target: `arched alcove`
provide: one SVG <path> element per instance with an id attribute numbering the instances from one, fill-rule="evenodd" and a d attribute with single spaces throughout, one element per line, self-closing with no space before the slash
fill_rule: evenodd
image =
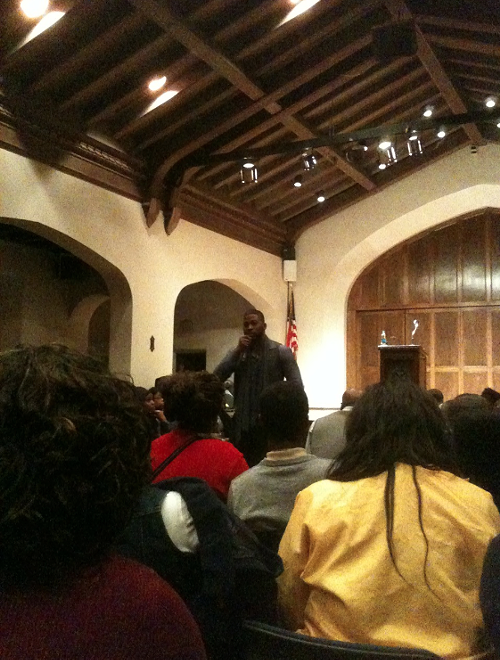
<path id="1" fill-rule="evenodd" d="M 211 371 L 217 365 L 229 348 L 235 345 L 242 331 L 242 316 L 249 307 L 259 307 L 265 315 L 268 306 L 262 298 L 243 285 L 231 280 L 206 280 L 185 286 L 178 296 L 175 308 L 174 335 L 174 353 L 176 357 L 174 368 L 180 369 L 181 363 L 188 368 L 192 364 L 199 368 L 201 356 L 205 355 L 205 368 Z"/>
<path id="2" fill-rule="evenodd" d="M 382 329 L 386 332 L 390 344 L 410 344 L 414 319 L 420 323 L 414 342 L 422 345 L 427 354 L 427 386 L 442 389 L 447 399 L 463 392 L 480 393 L 485 386 L 500 388 L 500 212 L 494 208 L 460 216 L 390 250 L 365 269 L 355 282 L 348 299 L 348 340 L 347 344 L 348 384 L 361 388 L 379 379 L 378 346 Z"/>
<path id="3" fill-rule="evenodd" d="M 21 342 L 38 343 L 61 341 L 82 350 L 91 350 L 93 345 L 98 346 L 99 357 L 108 360 L 112 371 L 128 374 L 130 370 L 131 336 L 131 293 L 126 279 L 118 269 L 90 249 L 58 231 L 39 223 L 20 219 L 0 218 L 0 244 L 3 248 L 0 270 L 0 285 L 2 289 L 0 316 L 0 346 L 4 349 Z M 91 330 L 92 317 L 101 304 L 110 300 L 110 307 L 104 327 L 105 313 Z"/>

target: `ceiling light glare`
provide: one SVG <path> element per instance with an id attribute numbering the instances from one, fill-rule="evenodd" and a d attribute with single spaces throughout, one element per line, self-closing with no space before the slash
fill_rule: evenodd
<path id="1" fill-rule="evenodd" d="M 279 25 L 280 26 L 297 17 L 304 13 L 320 1 L 318 0 L 301 0 L 298 2 L 294 3 L 295 5 L 293 9 L 286 15 Z"/>
<path id="2" fill-rule="evenodd" d="M 446 135 L 446 130 L 443 128 L 445 127 L 441 127 L 437 133 L 437 137 L 441 139 L 445 137 Z"/>
<path id="3" fill-rule="evenodd" d="M 51 27 L 56 23 L 64 16 L 65 12 L 55 11 L 46 14 L 36 25 L 29 33 L 19 47 L 23 46 L 44 32 Z"/>
<path id="4" fill-rule="evenodd" d="M 432 116 L 434 111 L 434 107 L 431 105 L 426 105 L 424 109 L 422 115 L 423 113 L 423 117 L 428 118 Z"/>
<path id="5" fill-rule="evenodd" d="M 27 18 L 37 18 L 45 14 L 49 6 L 49 0 L 23 0 L 20 4 L 20 8 Z"/>
<path id="6" fill-rule="evenodd" d="M 297 188 L 300 188 L 302 185 L 302 179 L 303 181 L 302 175 L 298 174 L 300 175 L 296 175 L 293 182 L 293 186 Z"/>
<path id="7" fill-rule="evenodd" d="M 317 194 L 317 202 L 320 203 L 324 202 L 326 198 L 324 193 L 323 191 L 319 191 Z"/>
<path id="8" fill-rule="evenodd" d="M 158 76 L 150 81 L 148 87 L 151 91 L 155 92 L 161 89 L 166 84 L 166 80 L 167 80 L 166 76 L 162 76 L 160 77 Z"/>
<path id="9" fill-rule="evenodd" d="M 380 163 L 379 161 L 378 168 L 380 170 L 385 170 L 387 167 L 387 163 L 381 161 Z"/>
<path id="10" fill-rule="evenodd" d="M 497 98 L 493 96 L 490 96 L 485 99 L 485 106 L 488 108 L 494 108 L 497 104 Z"/>
<path id="11" fill-rule="evenodd" d="M 496 124 L 497 128 L 500 128 L 500 122 L 499 122 Z"/>
<path id="12" fill-rule="evenodd" d="M 380 143 L 379 142 L 378 148 L 384 151 L 388 149 L 392 146 L 392 140 L 388 138 L 383 138 Z"/>
<path id="13" fill-rule="evenodd" d="M 258 172 L 257 168 L 252 159 L 247 158 L 242 161 L 240 169 L 240 179 L 242 184 L 256 183 L 258 179 Z"/>
<path id="14" fill-rule="evenodd" d="M 143 114 L 150 112 L 171 99 L 178 94 L 178 91 L 170 90 L 165 92 L 156 98 L 147 108 Z"/>
<path id="15" fill-rule="evenodd" d="M 255 163 L 254 163 L 253 159 L 249 158 L 245 158 L 242 164 L 242 167 L 246 169 L 251 169 L 255 167 Z"/>
<path id="16" fill-rule="evenodd" d="M 412 133 L 408 138 L 407 143 L 408 155 L 411 157 L 421 155 L 423 154 L 423 149 L 419 135 L 416 133 Z"/>

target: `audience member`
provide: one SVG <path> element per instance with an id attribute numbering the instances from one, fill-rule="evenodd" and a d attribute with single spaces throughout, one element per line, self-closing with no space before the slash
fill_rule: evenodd
<path id="1" fill-rule="evenodd" d="M 110 375 L 98 361 L 60 346 L 23 347 L 0 355 L 0 583 L 0 655 L 11 660 L 39 660 L 43 658 L 67 658 L 85 660 L 165 660 L 204 660 L 205 654 L 199 631 L 188 609 L 171 587 L 150 569 L 110 552 L 113 542 L 126 526 L 150 473 L 149 440 L 133 386 Z"/>
<path id="2" fill-rule="evenodd" d="M 465 394 L 448 401 L 442 408 L 448 421 L 455 446 L 459 466 L 465 476 L 473 483 L 491 493 L 497 507 L 500 507 L 500 418 L 497 411 L 490 408 L 484 397 L 473 394 Z"/>
<path id="3" fill-rule="evenodd" d="M 286 380 L 302 385 L 299 369 L 290 349 L 268 338 L 265 332 L 267 326 L 262 312 L 251 308 L 243 315 L 243 334 L 239 339 L 237 346 L 228 353 L 215 369 L 214 372 L 223 382 L 234 373 L 234 397 L 235 413 L 233 419 L 233 436 L 229 438 L 242 452 L 251 467 L 259 462 L 266 455 L 266 442 L 258 421 L 259 398 L 264 388 L 275 382 Z"/>
<path id="4" fill-rule="evenodd" d="M 369 387 L 354 407 L 346 426 L 346 447 L 332 466 L 328 480 L 319 481 L 300 493 L 280 546 L 285 571 L 279 579 L 280 601 L 288 624 L 308 635 L 352 642 L 424 648 L 445 658 L 464 658 L 486 651 L 478 636 L 483 624 L 479 606 L 479 585 L 484 556 L 489 543 L 500 531 L 500 517 L 490 494 L 458 476 L 443 415 L 431 397 L 407 378 L 396 379 L 396 374 L 385 382 Z"/>
<path id="5" fill-rule="evenodd" d="M 343 393 L 342 397 L 340 410 L 315 420 L 310 427 L 306 445 L 306 450 L 310 453 L 323 458 L 335 459 L 345 446 L 345 425 L 348 417 L 354 405 L 361 395 L 360 391 L 353 389 L 348 389 Z"/>
<path id="6" fill-rule="evenodd" d="M 444 396 L 443 392 L 439 389 L 435 388 L 432 388 L 427 390 L 428 394 L 430 394 L 436 401 L 439 406 L 441 406 L 444 402 Z"/>
<path id="7" fill-rule="evenodd" d="M 491 542 L 486 553 L 481 579 L 480 592 L 480 601 L 486 630 L 495 650 L 496 657 L 500 657 L 500 535 L 498 535 Z"/>
<path id="8" fill-rule="evenodd" d="M 151 391 L 156 389 L 154 387 L 149 390 L 145 388 L 136 386 L 135 389 L 136 396 L 139 402 L 142 406 L 145 413 L 145 417 L 151 440 L 155 439 L 166 433 L 170 430 L 170 425 L 167 421 L 163 413 L 163 410 L 157 410 L 153 392 Z"/>
<path id="9" fill-rule="evenodd" d="M 210 485 L 222 500 L 226 501 L 231 480 L 249 468 L 242 454 L 230 443 L 210 436 L 215 430 L 224 395 L 224 386 L 215 375 L 204 372 L 183 371 L 171 376 L 163 387 L 163 391 L 168 420 L 175 423 L 175 429 L 153 441 L 151 448 L 152 467 L 156 474 L 154 483 L 171 477 L 186 476 L 202 478 Z M 173 459 L 165 467 L 158 472 L 163 462 L 169 458 Z"/>
<path id="10" fill-rule="evenodd" d="M 171 583 L 187 604 L 200 627 L 209 657 L 215 660 L 233 660 L 238 657 L 241 624 L 244 618 L 276 623 L 276 578 L 282 570 L 282 563 L 279 557 L 262 546 L 245 525 L 229 512 L 205 481 L 193 478 L 174 478 L 146 488 L 131 523 L 119 540 L 117 550 L 126 556 L 141 561 Z"/>
<path id="11" fill-rule="evenodd" d="M 500 400 L 500 393 L 490 387 L 485 387 L 483 391 L 481 392 L 481 396 L 486 400 L 490 408 L 494 408 Z"/>
<path id="12" fill-rule="evenodd" d="M 271 385 L 264 390 L 260 398 L 260 417 L 268 448 L 266 458 L 234 480 L 231 485 L 228 500 L 228 507 L 248 524 L 263 542 L 276 550 L 292 511 L 296 496 L 300 490 L 325 477 L 331 462 L 306 453 L 304 446 L 309 423 L 308 418 L 309 407 L 306 393 L 300 385 L 284 381 Z"/>

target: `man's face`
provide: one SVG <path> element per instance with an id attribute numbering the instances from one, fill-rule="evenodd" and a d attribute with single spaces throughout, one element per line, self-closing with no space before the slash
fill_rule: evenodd
<path id="1" fill-rule="evenodd" d="M 258 315 L 254 314 L 250 314 L 245 316 L 244 315 L 243 329 L 245 335 L 249 336 L 253 339 L 257 338 L 263 335 L 266 328 L 266 324 L 260 319 Z"/>

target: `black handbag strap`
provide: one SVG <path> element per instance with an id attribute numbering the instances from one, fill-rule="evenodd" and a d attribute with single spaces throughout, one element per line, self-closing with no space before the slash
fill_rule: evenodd
<path id="1" fill-rule="evenodd" d="M 152 482 L 181 452 L 194 442 L 201 438 L 198 436 L 193 436 L 187 441 L 182 445 L 178 447 L 168 456 L 162 462 L 153 472 L 152 477 Z"/>

